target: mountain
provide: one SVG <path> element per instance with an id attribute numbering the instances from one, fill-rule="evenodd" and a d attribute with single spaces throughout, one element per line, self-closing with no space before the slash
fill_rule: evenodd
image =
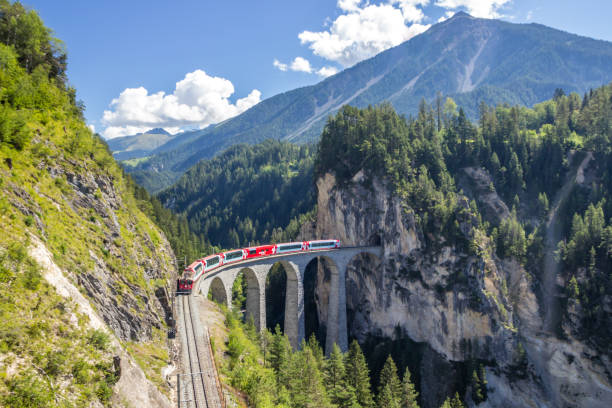
<path id="1" fill-rule="evenodd" d="M 145 157 L 158 147 L 163 145 L 173 139 L 173 135 L 161 128 L 155 128 L 146 132 L 134 135 L 121 137 L 110 139 L 106 141 L 116 160 L 126 160 Z"/>
<path id="2" fill-rule="evenodd" d="M 361 107 L 389 100 L 398 112 L 408 115 L 416 113 L 420 101 L 424 98 L 432 102 L 438 92 L 445 96 L 450 96 L 473 118 L 477 117 L 478 105 L 482 100 L 488 104 L 508 103 L 529 106 L 550 98 L 557 88 L 581 94 L 612 80 L 612 43 L 578 36 L 537 24 L 515 24 L 497 20 L 474 18 L 464 13 L 457 13 L 453 18 L 433 26 L 427 31 L 396 47 L 392 48 L 322 81 L 315 85 L 296 89 L 267 99 L 236 117 L 203 130 L 189 133 L 182 144 L 175 144 L 172 149 L 163 148 L 148 160 L 129 170 L 134 172 L 135 179 L 149 189 L 159 189 L 160 185 L 153 187 L 150 181 L 156 178 L 154 174 L 163 173 L 166 180 L 171 181 L 201 159 L 211 157 L 231 145 L 243 142 L 254 143 L 270 138 L 300 142 L 317 140 L 327 117 L 346 104 Z"/>

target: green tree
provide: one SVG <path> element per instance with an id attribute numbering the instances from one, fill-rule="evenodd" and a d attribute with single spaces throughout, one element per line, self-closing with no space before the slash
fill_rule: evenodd
<path id="1" fill-rule="evenodd" d="M 392 394 L 394 400 L 399 404 L 403 399 L 403 394 L 402 385 L 398 377 L 397 368 L 391 356 L 389 355 L 385 362 L 384 366 L 380 373 L 379 380 L 379 398 L 382 393 L 384 387 L 388 385 Z M 379 406 L 381 406 L 379 399 Z"/>
<path id="2" fill-rule="evenodd" d="M 369 370 L 363 353 L 357 341 L 353 340 L 350 345 L 346 360 L 346 367 L 347 383 L 354 388 L 358 404 L 364 408 L 372 408 L 374 405 L 371 389 L 369 374 Z"/>
<path id="3" fill-rule="evenodd" d="M 477 370 L 473 370 L 472 378 L 471 382 L 472 390 L 472 397 L 473 401 L 477 404 L 483 401 L 484 400 L 484 396 L 483 396 L 481 383 L 476 371 Z"/>
<path id="4" fill-rule="evenodd" d="M 302 350 L 292 355 L 288 374 L 288 389 L 291 396 L 292 406 L 298 408 L 315 408 L 319 407 L 323 408 L 332 407 L 329 401 L 326 390 L 323 384 L 323 379 L 316 360 L 309 347 L 307 347 Z"/>
<path id="5" fill-rule="evenodd" d="M 392 388 L 390 384 L 385 384 L 379 392 L 377 403 L 378 408 L 400 408 L 400 404 L 394 395 Z"/>
<path id="6" fill-rule="evenodd" d="M 325 383 L 332 403 L 336 404 L 338 407 L 347 408 L 353 407 L 356 403 L 355 389 L 346 381 L 346 374 L 344 364 L 344 357 L 338 346 L 334 342 L 325 371 Z"/>
<path id="7" fill-rule="evenodd" d="M 419 394 L 416 392 L 415 387 L 411 380 L 411 375 L 408 367 L 406 367 L 402 382 L 402 405 L 401 403 L 402 408 L 418 408 L 417 398 Z"/>
<path id="8" fill-rule="evenodd" d="M 276 373 L 281 385 L 286 385 L 288 366 L 290 361 L 292 350 L 288 337 L 280 331 L 280 325 L 276 325 L 275 330 L 270 348 L 270 354 L 269 358 L 270 364 Z"/>
<path id="9" fill-rule="evenodd" d="M 453 408 L 464 408 L 464 405 L 457 391 L 454 396 L 451 400 L 450 403 L 450 407 Z"/>

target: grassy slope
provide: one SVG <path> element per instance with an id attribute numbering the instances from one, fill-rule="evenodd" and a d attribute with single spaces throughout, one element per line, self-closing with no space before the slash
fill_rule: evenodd
<path id="1" fill-rule="evenodd" d="M 55 290 L 42 279 L 40 268 L 27 254 L 31 235 L 37 236 L 53 254 L 54 260 L 75 283 L 82 272 L 98 272 L 100 265 L 111 274 L 116 303 L 133 300 L 131 313 L 140 317 L 148 313 L 148 301 L 154 298 L 154 289 L 166 285 L 171 269 L 172 253 L 162 233 L 139 209 L 129 183 L 103 143 L 89 131 L 66 93 L 43 78 L 37 78 L 16 66 L 8 48 L 2 47 L 2 96 L 11 102 L 2 105 L 4 117 L 19 117 L 19 124 L 14 126 L 25 136 L 23 147 L 11 141 L 11 125 L 3 128 L 0 142 L 0 301 L 0 406 L 88 406 L 94 399 L 108 404 L 114 380 L 112 357 L 101 334 L 88 331 L 85 321 L 72 304 L 59 297 Z M 153 330 L 145 347 L 133 344 L 127 349 L 134 350 L 138 361 L 150 361 L 150 355 L 166 357 L 164 330 Z M 156 272 L 162 277 L 153 280 L 145 274 L 146 259 L 152 259 L 168 268 Z M 78 184 L 79 177 L 106 186 L 105 190 L 88 191 Z M 142 363 L 149 377 L 157 376 L 150 364 Z M 35 101 L 18 103 L 20 97 L 31 98 Z M 145 298 L 133 295 L 135 287 Z"/>

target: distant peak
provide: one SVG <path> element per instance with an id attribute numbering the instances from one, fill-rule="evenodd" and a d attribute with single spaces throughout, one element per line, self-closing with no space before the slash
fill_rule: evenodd
<path id="1" fill-rule="evenodd" d="M 459 11 L 455 13 L 451 18 L 452 19 L 458 18 L 462 17 L 473 18 L 472 16 L 464 11 Z"/>
<path id="2" fill-rule="evenodd" d="M 155 128 L 143 133 L 150 134 L 162 134 L 170 136 L 171 134 L 164 129 L 162 128 Z"/>

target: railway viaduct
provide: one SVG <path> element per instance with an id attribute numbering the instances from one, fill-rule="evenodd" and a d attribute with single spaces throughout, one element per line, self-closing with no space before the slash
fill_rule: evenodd
<path id="1" fill-rule="evenodd" d="M 295 253 L 271 256 L 260 259 L 246 260 L 221 267 L 205 275 L 198 280 L 194 292 L 207 296 L 210 290 L 214 300 L 226 303 L 229 308 L 232 303 L 232 289 L 234 281 L 241 271 L 247 283 L 246 315 L 252 317 L 256 328 L 260 330 L 266 327 L 266 305 L 265 296 L 266 278 L 272 266 L 281 263 L 287 276 L 285 304 L 284 331 L 293 347 L 297 347 L 305 336 L 304 291 L 304 275 L 308 264 L 316 257 L 325 258 L 331 267 L 331 276 L 325 345 L 326 354 L 330 352 L 334 342 L 345 352 L 348 348 L 346 301 L 346 287 L 345 283 L 347 268 L 352 260 L 360 254 L 369 254 L 380 260 L 382 256 L 382 248 L 378 246 L 369 247 L 344 247 L 337 249 Z"/>

